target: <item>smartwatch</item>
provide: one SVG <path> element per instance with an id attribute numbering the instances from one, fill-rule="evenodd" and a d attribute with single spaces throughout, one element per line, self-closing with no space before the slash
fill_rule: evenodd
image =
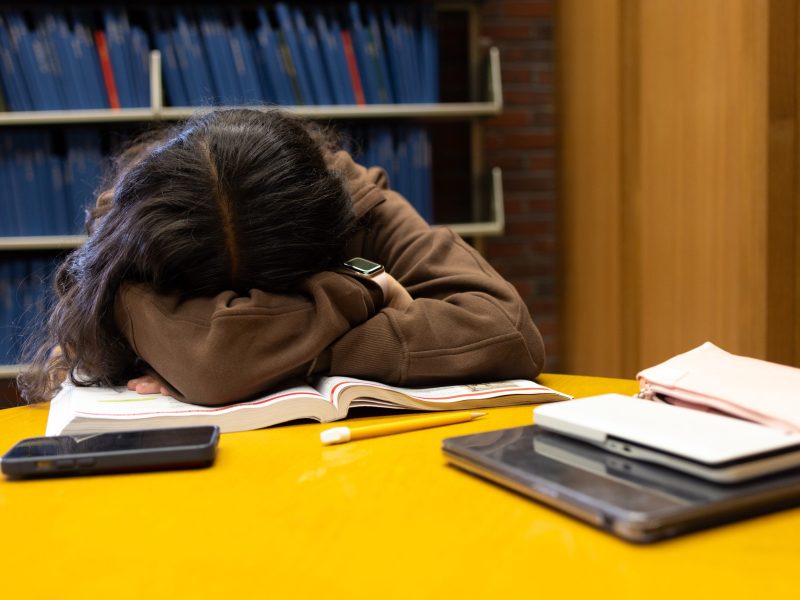
<path id="1" fill-rule="evenodd" d="M 388 291 L 389 278 L 383 266 L 378 263 L 359 257 L 354 257 L 344 262 L 343 267 L 360 277 L 371 279 L 381 287 L 385 297 Z"/>
<path id="2" fill-rule="evenodd" d="M 369 278 L 374 278 L 380 274 L 385 272 L 383 266 L 372 261 L 360 257 L 356 257 L 344 262 L 343 266 L 359 275 Z"/>

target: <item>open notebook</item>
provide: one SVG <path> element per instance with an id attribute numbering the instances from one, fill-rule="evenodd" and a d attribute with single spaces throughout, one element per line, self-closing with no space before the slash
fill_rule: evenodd
<path id="1" fill-rule="evenodd" d="M 298 419 L 310 419 L 327 422 L 345 418 L 350 407 L 378 407 L 427 411 L 458 410 L 566 400 L 571 397 L 529 380 L 511 380 L 488 383 L 426 388 L 401 388 L 370 381 L 341 377 L 322 377 L 312 384 L 301 384 L 285 388 L 254 400 L 216 407 L 210 407 L 188 404 L 164 395 L 142 395 L 120 388 L 78 387 L 66 384 L 52 401 L 46 431 L 47 435 L 106 432 L 127 429 L 143 429 L 198 425 L 218 425 L 222 432 L 252 430 Z"/>

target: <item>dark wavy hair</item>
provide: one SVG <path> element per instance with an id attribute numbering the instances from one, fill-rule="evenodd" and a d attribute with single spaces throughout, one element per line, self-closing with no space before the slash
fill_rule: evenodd
<path id="1" fill-rule="evenodd" d="M 66 375 L 79 385 L 118 385 L 142 373 L 142 366 L 114 322 L 113 307 L 117 291 L 124 282 L 148 283 L 158 293 L 176 293 L 183 297 L 211 296 L 228 289 L 245 295 L 252 288 L 276 292 L 292 291 L 304 278 L 338 264 L 355 225 L 350 198 L 338 176 L 327 168 L 325 154 L 333 150 L 323 132 L 306 121 L 277 110 L 224 109 L 200 115 L 154 139 L 142 141 L 121 154 L 87 224 L 88 240 L 66 258 L 55 276 L 55 297 L 45 332 L 28 353 L 31 367 L 17 378 L 19 390 L 27 403 L 49 399 Z"/>

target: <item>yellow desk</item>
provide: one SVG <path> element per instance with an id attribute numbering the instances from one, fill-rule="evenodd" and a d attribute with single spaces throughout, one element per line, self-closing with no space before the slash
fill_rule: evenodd
<path id="1" fill-rule="evenodd" d="M 487 418 L 475 422 L 328 447 L 319 445 L 320 425 L 308 424 L 223 435 L 216 465 L 207 470 L 0 483 L 0 520 L 3 598 L 154 598 L 500 598 L 505 597 L 570 598 L 798 598 L 800 557 L 800 508 L 764 516 L 648 546 L 634 546 L 446 465 L 439 446 L 444 437 L 531 423 L 531 406 L 491 409 Z M 4 451 L 20 438 L 44 433 L 47 410 L 27 407 L 0 411 L 0 450 Z M 558 375 L 541 377 L 544 384 L 577 396 L 613 391 L 633 393 L 637 387 L 630 381 Z"/>

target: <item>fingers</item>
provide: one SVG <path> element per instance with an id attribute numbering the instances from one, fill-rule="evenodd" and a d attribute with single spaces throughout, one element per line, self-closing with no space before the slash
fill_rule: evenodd
<path id="1" fill-rule="evenodd" d="M 134 391 L 140 394 L 150 394 L 154 393 L 167 394 L 169 393 L 163 385 L 151 376 L 144 376 L 129 380 L 127 384 L 127 389 Z"/>

